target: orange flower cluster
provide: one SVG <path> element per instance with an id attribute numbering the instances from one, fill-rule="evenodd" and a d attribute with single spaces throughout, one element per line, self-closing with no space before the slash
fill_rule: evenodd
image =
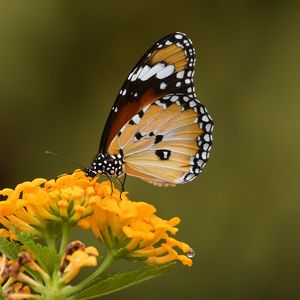
<path id="1" fill-rule="evenodd" d="M 89 195 L 93 194 L 93 188 L 96 179 L 92 180 L 84 176 L 83 172 L 75 172 L 71 175 L 64 175 L 55 180 L 54 179 L 47 181 L 46 179 L 38 178 L 30 182 L 25 182 L 17 185 L 15 189 L 7 189 L 0 190 L 0 195 L 8 197 L 5 201 L 0 201 L 0 223 L 9 230 L 7 234 L 14 236 L 14 230 L 18 230 L 24 232 L 31 233 L 38 237 L 43 237 L 49 222 L 55 222 L 61 224 L 67 223 L 74 226 L 78 221 L 92 213 L 92 208 L 90 204 L 95 201 L 94 197 Z"/>
<path id="2" fill-rule="evenodd" d="M 170 220 L 165 220 L 155 215 L 156 210 L 154 206 L 145 202 L 138 202 L 132 201 L 127 198 L 126 193 L 123 193 L 121 199 L 119 191 L 114 189 L 112 196 L 109 182 L 102 182 L 99 186 L 101 193 L 101 200 L 94 203 L 93 206 L 94 213 L 78 223 L 85 228 L 90 227 L 99 240 L 110 249 L 116 249 L 123 250 L 122 255 L 130 259 L 146 259 L 147 263 L 152 264 L 164 264 L 172 261 L 177 260 L 188 266 L 192 266 L 192 260 L 185 255 L 179 254 L 174 248 L 180 249 L 183 253 L 187 253 L 191 249 L 188 245 L 173 238 L 169 235 L 174 235 L 179 230 L 175 227 L 180 221 L 179 217 L 175 217 Z"/>
<path id="3" fill-rule="evenodd" d="M 106 181 L 99 183 L 96 178 L 92 179 L 86 176 L 84 172 L 77 170 L 72 174 L 60 176 L 57 180 L 49 180 L 38 178 L 30 182 L 21 183 L 14 189 L 6 189 L 0 190 L 0 195 L 6 196 L 6 200 L 0 202 L 0 222 L 7 230 L 0 231 L 0 235 L 16 239 L 14 235 L 15 230 L 32 233 L 37 237 L 43 237 L 47 229 L 48 221 L 60 224 L 78 225 L 86 229 L 91 229 L 101 242 L 110 250 L 119 251 L 123 257 L 130 259 L 140 259 L 145 260 L 150 264 L 164 264 L 176 260 L 188 266 L 192 266 L 192 260 L 185 255 L 191 249 L 188 245 L 172 237 L 179 230 L 175 227 L 181 220 L 177 217 L 167 220 L 162 219 L 155 214 L 156 210 L 153 205 L 143 202 L 136 202 L 128 199 L 126 193 L 121 194 L 115 187 L 112 192 L 110 182 Z"/>

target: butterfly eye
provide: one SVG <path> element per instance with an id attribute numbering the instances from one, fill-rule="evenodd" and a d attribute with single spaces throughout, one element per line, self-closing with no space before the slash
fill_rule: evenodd
<path id="1" fill-rule="evenodd" d="M 119 93 L 108 118 L 102 135 L 98 154 L 91 171 L 118 176 L 125 174 L 137 177 L 158 186 L 172 186 L 190 181 L 200 174 L 208 159 L 212 143 L 213 122 L 206 109 L 196 97 L 193 81 L 195 62 L 195 50 L 190 39 L 183 33 L 176 32 L 163 38 L 153 45 L 142 57 L 129 74 Z"/>

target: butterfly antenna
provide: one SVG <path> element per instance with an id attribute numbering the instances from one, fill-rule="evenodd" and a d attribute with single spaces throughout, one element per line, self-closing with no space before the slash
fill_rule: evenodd
<path id="1" fill-rule="evenodd" d="M 121 187 L 120 199 L 122 200 L 122 194 L 125 190 L 126 173 L 124 174 L 124 178 L 122 182 L 117 176 L 116 179 L 120 185 Z"/>
<path id="2" fill-rule="evenodd" d="M 65 161 L 67 161 L 79 167 L 84 170 L 86 169 L 86 167 L 66 157 L 62 155 L 55 153 L 51 151 L 48 150 L 44 152 L 45 154 L 54 156 L 55 157 L 56 157 Z"/>

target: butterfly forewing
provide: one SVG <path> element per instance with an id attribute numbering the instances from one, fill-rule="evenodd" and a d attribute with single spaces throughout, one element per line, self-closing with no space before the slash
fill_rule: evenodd
<path id="1" fill-rule="evenodd" d="M 156 100 L 166 95 L 173 93 L 181 93 L 194 96 L 194 89 L 192 79 L 194 71 L 195 59 L 195 51 L 190 40 L 182 33 L 173 33 L 163 38 L 148 50 L 129 74 L 119 93 L 113 106 L 105 126 L 102 136 L 99 149 L 100 153 L 106 152 L 110 144 L 116 135 L 125 124 L 135 115 L 148 105 L 153 103 Z"/>

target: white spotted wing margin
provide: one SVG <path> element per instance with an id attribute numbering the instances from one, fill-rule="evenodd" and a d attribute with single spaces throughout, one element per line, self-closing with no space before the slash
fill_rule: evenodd
<path id="1" fill-rule="evenodd" d="M 193 95 L 181 94 L 177 93 L 164 96 L 147 106 L 137 114 L 126 124 L 122 128 L 112 142 L 108 150 L 109 153 L 115 153 L 121 149 L 124 156 L 124 171 L 129 175 L 137 177 L 157 186 L 173 186 L 191 181 L 201 172 L 209 157 L 209 153 L 211 149 L 212 141 L 213 122 L 206 109 Z"/>

